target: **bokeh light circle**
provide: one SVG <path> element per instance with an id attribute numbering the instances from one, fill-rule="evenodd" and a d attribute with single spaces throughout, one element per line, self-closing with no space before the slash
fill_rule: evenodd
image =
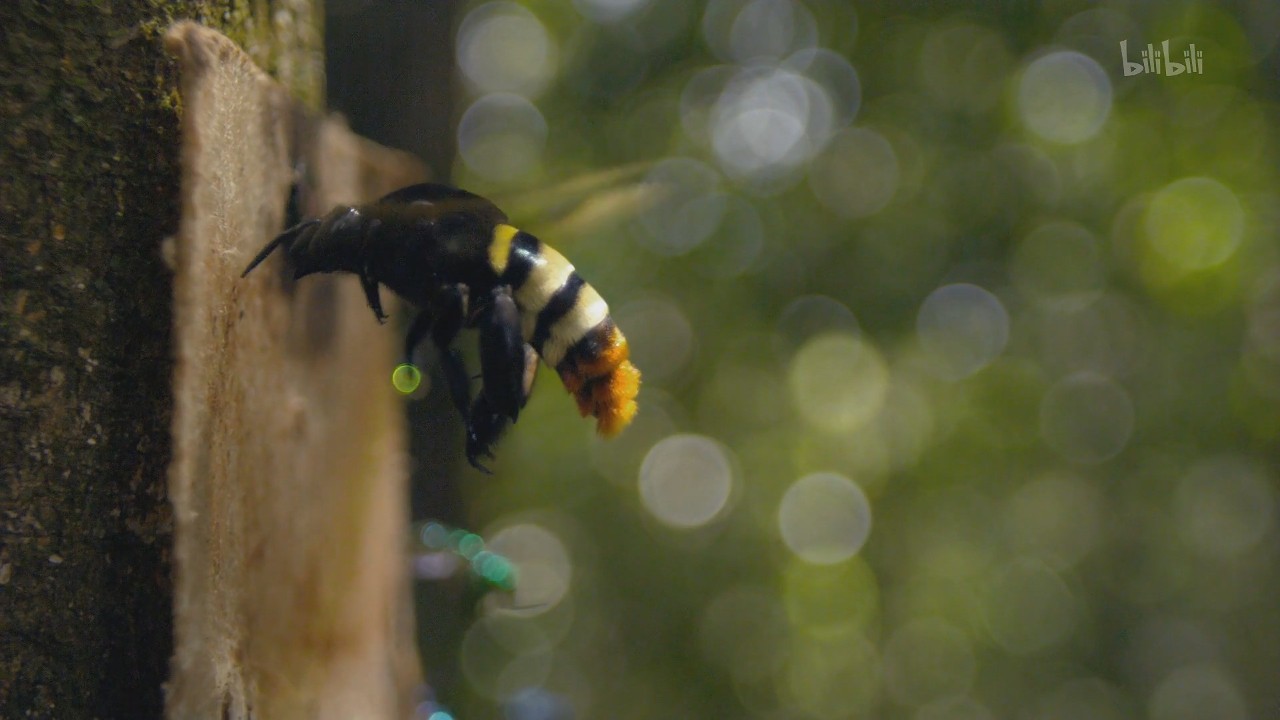
<path id="1" fill-rule="evenodd" d="M 834 634 L 851 630 L 869 630 L 878 622 L 881 611 L 881 591 L 875 573 L 860 555 L 843 562 L 824 565 L 811 563 L 796 556 L 787 566 L 782 577 L 782 593 L 790 626 L 807 634 L 818 635 Z"/>
<path id="2" fill-rule="evenodd" d="M 986 606 L 988 627 L 995 640 L 1005 649 L 1014 655 L 1029 655 L 1039 653 L 1065 640 L 1078 624 L 1080 612 L 1079 602 L 1061 578 L 1042 562 L 1025 559 L 1015 561 L 1007 565 L 996 574 L 989 592 Z"/>
<path id="3" fill-rule="evenodd" d="M 794 406 L 801 417 L 814 428 L 832 433 L 851 433 L 866 425 L 882 408 L 890 378 L 888 369 L 878 350 L 870 342 L 844 333 L 827 333 L 811 339 L 794 356 L 787 376 Z"/>
<path id="4" fill-rule="evenodd" d="M 850 128 L 837 133 L 818 157 L 814 159 L 809 171 L 809 185 L 815 196 L 829 210 L 844 218 L 860 218 L 875 214 L 884 208 L 893 198 L 898 185 L 899 175 L 898 159 L 891 144 L 877 133 L 866 128 Z"/>
<path id="5" fill-rule="evenodd" d="M 492 698 L 501 698 L 527 685 L 538 685 L 545 681 L 551 670 L 552 650 L 550 640 L 537 625 L 509 615 L 488 615 L 481 618 L 468 629 L 463 637 L 459 651 L 459 665 L 464 675 L 473 686 Z"/>
<path id="6" fill-rule="evenodd" d="M 655 444 L 646 456 L 641 466 L 639 478 L 640 495 L 646 509 L 660 521 L 673 527 L 685 529 L 702 526 L 713 520 L 727 507 L 733 485 L 732 464 L 723 447 L 712 439 L 699 435 L 684 434 L 667 437 Z"/>
<path id="7" fill-rule="evenodd" d="M 1001 34 L 985 26 L 961 22 L 957 24 L 941 23 L 933 28 L 923 40 L 919 50 L 918 67 L 922 87 L 944 107 L 967 110 L 971 113 L 986 113 L 998 100 L 1013 61 Z"/>
<path id="8" fill-rule="evenodd" d="M 729 175 L 760 189 L 771 190 L 825 146 L 835 126 L 835 112 L 831 98 L 823 88 L 803 75 L 783 69 L 753 66 L 743 69 L 729 82 L 711 112 L 710 127 L 713 149 L 720 167 Z"/>
<path id="9" fill-rule="evenodd" d="M 740 11 L 730 27 L 729 46 L 732 59 L 742 63 L 780 59 L 795 47 L 811 47 L 816 41 L 816 24 L 806 8 L 800 3 L 789 0 L 750 0 Z"/>
<path id="10" fill-rule="evenodd" d="M 837 126 L 845 126 L 853 121 L 861 106 L 862 94 L 861 83 L 856 69 L 846 58 L 828 49 L 815 47 L 803 49 L 789 56 L 782 64 L 784 68 L 804 75 L 822 87 L 832 101 L 834 118 Z"/>
<path id="11" fill-rule="evenodd" d="M 869 717 L 879 689 L 880 661 L 874 646 L 860 630 L 843 629 L 819 635 L 802 635 L 795 638 L 787 658 L 786 672 L 779 675 L 779 690 L 787 700 L 803 709 L 798 717 L 831 719 Z"/>
<path id="12" fill-rule="evenodd" d="M 939 618 L 924 618 L 907 623 L 896 630 L 885 645 L 882 660 L 885 685 L 892 697 L 900 703 L 917 706 L 968 692 L 972 685 L 976 671 L 976 661 L 969 638 L 957 628 Z"/>
<path id="13" fill-rule="evenodd" d="M 1095 136 L 1109 116 L 1112 102 L 1112 87 L 1106 71 L 1092 58 L 1075 51 L 1055 51 L 1032 61 L 1023 72 L 1018 86 L 1017 103 L 1020 117 L 1029 130 L 1044 139 L 1061 144 L 1078 144 Z"/>
<path id="14" fill-rule="evenodd" d="M 803 4 L 792 0 L 711 0 L 707 5 L 702 24 L 703 34 L 712 51 L 722 60 L 744 64 L 777 61 L 796 51 L 817 46 L 817 24 L 813 16 Z"/>
<path id="15" fill-rule="evenodd" d="M 907 469 L 913 466 L 930 446 L 936 426 L 936 413 L 929 393 L 921 387 L 919 380 L 904 373 L 895 375 L 891 383 L 881 412 L 875 423 L 889 454 L 890 469 L 897 470 Z"/>
<path id="16" fill-rule="evenodd" d="M 789 549 L 802 559 L 810 563 L 828 565 L 847 560 L 860 550 L 869 536 L 872 524 L 872 513 L 868 499 L 860 487 L 847 477 L 833 473 L 816 473 L 797 480 L 785 493 L 779 508 L 778 520 L 783 540 Z"/>
<path id="17" fill-rule="evenodd" d="M 1040 347 L 1039 354 L 1041 362 L 1046 369 L 1059 373 L 1090 371 L 1108 376 L 1121 376 L 1131 373 L 1147 354 L 1150 331 L 1147 320 L 1138 306 L 1119 294 L 1105 293 L 1088 302 L 1084 295 L 1078 296 L 1079 301 L 1053 301 L 1038 309 L 1035 329 Z"/>
<path id="18" fill-rule="evenodd" d="M 581 706 L 571 700 L 582 700 L 582 695 L 571 696 L 532 684 L 525 684 L 506 698 L 503 704 L 501 719 L 506 720 L 547 720 L 561 718 L 581 717 Z M 555 678 L 548 678 L 548 684 L 554 682 Z"/>
<path id="19" fill-rule="evenodd" d="M 574 6 L 585 16 L 598 23 L 605 24 L 611 24 L 627 19 L 651 4 L 652 0 L 573 0 Z"/>
<path id="20" fill-rule="evenodd" d="M 468 13 L 458 28 L 456 54 L 458 66 L 477 94 L 508 92 L 531 97 L 541 91 L 554 76 L 556 48 L 540 20 L 526 8 L 513 2 L 500 1 L 483 4 Z"/>
<path id="21" fill-rule="evenodd" d="M 1009 314 L 998 298 L 983 288 L 966 282 L 939 287 L 924 300 L 917 317 L 917 332 L 921 346 L 928 356 L 928 368 L 940 377 L 950 380 L 959 380 L 974 374 L 993 361 L 1003 352 L 1009 338 Z"/>
<path id="22" fill-rule="evenodd" d="M 737 682 L 752 682 L 764 679 L 774 674 L 782 662 L 788 630 L 785 610 L 776 594 L 760 587 L 734 586 L 718 595 L 705 607 L 699 626 L 699 644 L 703 654 L 709 661 L 728 670 Z"/>
<path id="23" fill-rule="evenodd" d="M 661 297 L 651 297 L 630 302 L 612 313 L 618 326 L 625 328 L 632 362 L 643 370 L 645 382 L 662 382 L 674 378 L 689 362 L 696 347 L 693 329 L 683 309 L 672 300 Z"/>
<path id="24" fill-rule="evenodd" d="M 681 123 L 685 133 L 689 138 L 703 145 L 709 145 L 711 141 L 711 132 L 710 121 L 712 112 L 718 99 L 728 85 L 737 75 L 738 69 L 729 65 L 717 65 L 700 70 L 692 75 L 682 90 L 680 97 L 680 113 Z"/>
<path id="25" fill-rule="evenodd" d="M 1104 260 L 1098 240 L 1089 230 L 1076 223 L 1061 221 L 1051 221 L 1038 226 L 1020 242 L 1013 255 L 1010 270 L 1014 284 L 1025 295 L 1059 307 L 1082 307 L 1099 296 L 1104 280 Z"/>
<path id="26" fill-rule="evenodd" d="M 1249 354 L 1269 363 L 1280 359 L 1280 268 L 1275 268 L 1264 274 L 1256 283 L 1248 310 L 1248 323 L 1247 334 Z"/>
<path id="27" fill-rule="evenodd" d="M 1074 461 L 1089 464 L 1101 463 L 1117 455 L 1127 444 L 1132 433 L 1135 419 L 1134 408 L 1127 392 L 1108 377 L 1083 371 L 1067 377 L 1054 384 L 1043 397 L 1040 408 L 1040 425 L 1041 435 L 1047 444 L 1063 456 Z"/>
<path id="28" fill-rule="evenodd" d="M 716 281 L 739 276 L 754 270 L 764 249 L 767 232 L 759 212 L 751 201 L 738 193 L 727 196 L 721 227 L 705 247 L 705 252 L 701 258 L 701 268 L 708 277 Z"/>
<path id="29" fill-rule="evenodd" d="M 630 488 L 634 487 L 641 466 L 650 449 L 660 440 L 677 432 L 677 421 L 673 414 L 680 414 L 675 402 L 668 394 L 651 386 L 645 393 L 645 402 L 625 432 L 614 438 L 602 438 L 593 432 L 590 449 L 593 468 L 616 486 Z"/>
<path id="30" fill-rule="evenodd" d="M 790 302 L 783 310 L 776 324 L 776 332 L 782 351 L 788 354 L 795 351 L 810 339 L 823 334 L 842 333 L 855 338 L 860 334 L 859 324 L 853 312 L 843 303 L 826 295 L 805 295 Z"/>
<path id="31" fill-rule="evenodd" d="M 1198 664 L 1174 670 L 1162 681 L 1152 694 L 1149 702 L 1148 717 L 1152 720 L 1201 720 L 1207 718 L 1218 720 L 1245 720 L 1251 716 L 1234 680 L 1221 668 L 1212 664 Z"/>
<path id="32" fill-rule="evenodd" d="M 647 174 L 645 180 L 655 190 L 656 202 L 640 214 L 638 240 L 648 249 L 662 256 L 677 256 L 689 252 L 704 242 L 717 231 L 726 212 L 727 196 L 722 192 L 720 175 L 710 166 L 693 159 L 677 157 L 661 160 Z"/>
<path id="33" fill-rule="evenodd" d="M 1220 637 L 1216 631 L 1205 626 L 1200 619 L 1177 614 L 1170 614 L 1166 608 L 1147 614 L 1128 631 L 1122 658 L 1127 673 L 1142 687 L 1153 688 L 1176 669 L 1216 658 L 1221 650 Z"/>
<path id="34" fill-rule="evenodd" d="M 1178 483 L 1174 496 L 1174 516 L 1180 537 L 1195 552 L 1206 557 L 1225 560 L 1239 556 L 1255 548 L 1265 537 L 1274 532 L 1276 525 L 1276 494 L 1273 480 L 1259 463 L 1237 456 L 1221 456 L 1203 460 L 1195 464 Z"/>
<path id="35" fill-rule="evenodd" d="M 1037 205 L 1054 206 L 1062 195 L 1063 179 L 1061 170 L 1042 149 L 1032 144 L 1007 142 L 994 150 L 993 156 L 1000 164 L 1004 172 L 1010 176 L 1016 193 L 1015 197 L 1029 201 Z"/>
<path id="36" fill-rule="evenodd" d="M 495 181 L 512 181 L 526 176 L 539 166 L 547 138 L 548 128 L 545 118 L 531 102 L 519 95 L 502 93 L 484 96 L 473 103 L 463 114 L 457 130 L 459 152 L 468 169 L 485 178 Z"/>
<path id="37" fill-rule="evenodd" d="M 1078 477 L 1064 473 L 1055 473 L 1038 478 L 1022 486 L 1009 499 L 1006 509 L 1007 525 L 1014 547 L 1038 558 L 1055 570 L 1063 570 L 1074 566 L 1099 544 L 1103 526 L 1101 494 L 1092 484 Z"/>
<path id="38" fill-rule="evenodd" d="M 544 613 L 559 603 L 567 593 L 572 577 L 572 564 L 567 550 L 559 538 L 547 528 L 531 523 L 524 523 L 505 528 L 489 537 L 488 546 L 490 550 L 507 558 L 515 567 L 517 580 L 511 603 L 517 613 L 530 615 Z"/>
<path id="39" fill-rule="evenodd" d="M 1143 226 L 1146 244 L 1162 258 L 1180 271 L 1202 270 L 1221 264 L 1234 255 L 1242 242 L 1244 229 L 1244 211 L 1236 194 L 1216 179 L 1205 177 L 1191 177 L 1176 181 L 1159 190 L 1147 205 Z"/>

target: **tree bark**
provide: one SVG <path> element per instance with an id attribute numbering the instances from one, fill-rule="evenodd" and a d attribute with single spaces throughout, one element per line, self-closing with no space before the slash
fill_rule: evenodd
<path id="1" fill-rule="evenodd" d="M 159 252 L 162 239 L 178 227 L 178 131 L 172 63 L 162 54 L 153 11 L 137 7 L 67 6 L 53 12 L 43 3 L 0 3 L 4 58 L 0 63 L 0 165 L 5 179 L 0 184 L 0 343 L 0 534 L 0 715 L 7 717 L 158 717 L 171 647 L 170 513 L 166 495 L 172 367 L 170 348 L 172 287 Z"/>
<path id="2" fill-rule="evenodd" d="M 0 2 L 0 169 L 0 314 L 0 717 L 158 718 L 164 711 L 168 681 L 172 717 L 195 717 L 172 709 L 177 689 L 197 686 L 169 680 L 174 643 L 174 585 L 170 575 L 174 525 L 193 522 L 170 512 L 168 473 L 177 456 L 171 433 L 184 415 L 174 393 L 175 346 L 188 324 L 174 325 L 175 279 L 162 254 L 167 245 L 177 260 L 190 250 L 181 197 L 180 122 L 190 110 L 177 92 L 176 65 L 163 49 L 162 35 L 175 15 L 194 17 L 226 29 L 253 58 L 315 107 L 323 97 L 318 25 L 310 0 L 243 3 L 136 1 L 66 4 Z M 284 477 L 294 496 L 279 496 L 272 472 L 239 472 L 234 496 L 218 496 L 202 476 L 186 489 L 224 500 L 209 538 L 235 538 L 237 559 L 257 588 L 221 589 L 237 623 L 221 628 L 231 662 L 207 689 L 213 714 L 302 707 L 277 700 L 270 688 L 295 681 L 294 668 L 272 666 L 282 633 L 254 604 L 297 613 L 282 597 L 326 602 L 328 629 L 358 626 L 336 585 L 369 578 L 359 573 L 371 558 L 393 566 L 395 555 L 379 555 L 396 529 L 395 480 L 362 492 L 345 483 L 308 493 L 284 460 L 248 440 L 246 453 Z M 303 344 L 319 335 L 343 341 L 346 325 L 326 334 L 324 302 L 364 305 L 343 282 L 290 297 L 269 283 L 270 267 L 241 285 L 224 281 L 280 227 L 288 181 L 277 194 L 259 196 L 247 217 L 230 218 L 230 226 L 254 228 L 238 239 L 210 280 L 229 293 L 206 305 L 228 328 L 253 327 L 255 342 L 283 344 L 321 386 L 335 384 Z M 310 530 L 343 553 L 334 564 L 349 571 L 343 579 L 316 564 L 317 543 L 273 545 L 270 531 L 235 535 L 236 528 Z M 373 408 L 325 406 L 334 418 L 372 418 L 381 430 L 393 406 L 369 380 L 348 383 L 374 400 Z M 373 522 L 368 515 L 326 516 L 340 498 L 393 516 L 375 544 L 358 536 Z M 395 428 L 379 444 L 365 445 L 367 463 L 395 476 L 399 458 Z M 348 175 L 347 192 L 372 173 L 362 144 L 347 142 L 353 155 L 329 168 Z M 350 637 L 312 632 L 316 625 L 301 620 L 289 626 L 336 658 Z M 236 432 L 215 394 L 204 396 L 215 430 Z M 198 354 L 215 359 L 227 351 L 226 337 L 208 337 Z M 332 395 L 311 396 L 296 377 L 272 379 L 309 402 Z M 224 581 L 207 566 L 187 565 L 184 576 Z M 318 180 L 315 202 L 331 201 L 340 191 Z M 381 181 L 391 183 L 422 171 L 403 164 Z M 283 566 L 311 574 L 264 575 Z M 298 431 L 314 434 L 322 419 Z M 379 337 L 365 348 L 393 342 Z M 220 446 L 237 455 L 241 445 Z"/>

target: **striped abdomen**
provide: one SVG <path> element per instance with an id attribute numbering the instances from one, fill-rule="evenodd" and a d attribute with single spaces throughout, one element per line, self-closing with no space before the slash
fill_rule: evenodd
<path id="1" fill-rule="evenodd" d="M 546 364 L 556 370 L 565 386 L 576 399 L 581 415 L 597 417 L 597 431 L 606 436 L 615 435 L 630 422 L 637 410 L 635 399 L 639 389 L 640 373 L 630 362 L 627 342 L 610 317 L 607 304 L 560 253 L 531 235 L 503 223 L 495 227 L 489 250 L 489 262 L 503 284 L 510 286 L 521 315 L 523 337 L 539 354 Z"/>

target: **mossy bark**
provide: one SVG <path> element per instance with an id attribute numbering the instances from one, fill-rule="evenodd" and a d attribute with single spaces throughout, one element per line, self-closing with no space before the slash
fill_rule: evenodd
<path id="1" fill-rule="evenodd" d="M 192 17 L 228 31 L 248 46 L 256 59 L 290 78 L 294 93 L 317 101 L 321 98 L 320 52 L 313 3 L 172 3 L 161 0 L 62 3 L 9 0 L 0 6 L 0 318 L 0 717 L 159 717 L 172 646 L 171 519 L 165 484 L 170 455 L 172 284 L 161 254 L 163 240 L 178 229 L 179 115 L 175 64 L 162 48 L 161 35 L 175 17 Z"/>

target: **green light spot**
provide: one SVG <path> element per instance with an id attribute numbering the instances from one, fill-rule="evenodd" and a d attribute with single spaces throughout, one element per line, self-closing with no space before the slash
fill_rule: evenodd
<path id="1" fill-rule="evenodd" d="M 395 368 L 392 374 L 392 384 L 398 392 L 408 395 L 417 390 L 421 384 L 422 378 L 422 373 L 415 365 L 408 363 L 402 363 Z"/>
<path id="2" fill-rule="evenodd" d="M 472 561 L 472 567 L 475 573 L 487 583 L 496 588 L 505 591 L 513 591 L 515 584 L 515 573 L 513 564 L 505 557 L 489 551 L 480 551 Z"/>
<path id="3" fill-rule="evenodd" d="M 457 548 L 457 552 L 466 559 L 471 560 L 478 553 L 484 549 L 484 541 L 480 536 L 472 533 L 467 533 L 458 541 Z"/>
<path id="4" fill-rule="evenodd" d="M 496 555 L 489 550 L 484 550 L 477 553 L 471 560 L 472 568 L 474 572 L 486 581 L 490 580 L 489 575 L 491 571 L 491 566 Z"/>

